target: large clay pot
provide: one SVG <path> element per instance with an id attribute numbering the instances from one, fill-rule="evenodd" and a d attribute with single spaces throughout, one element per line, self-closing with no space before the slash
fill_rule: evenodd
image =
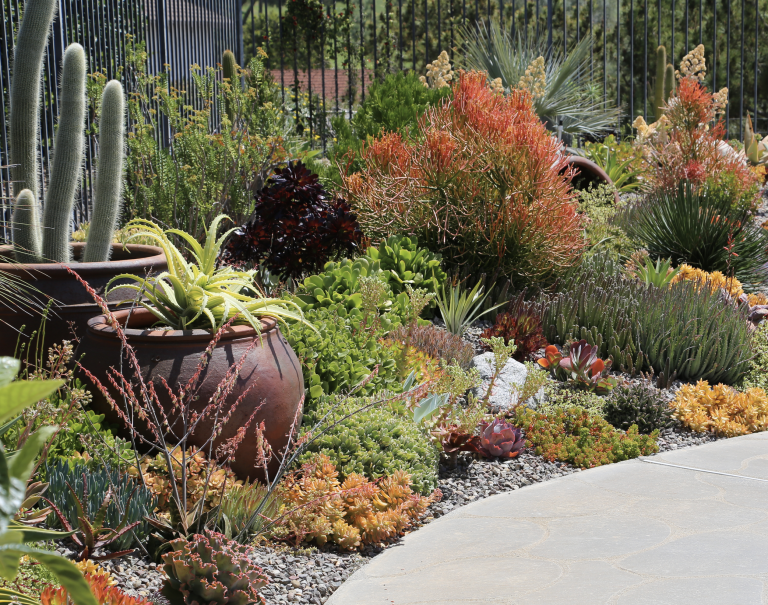
<path id="1" fill-rule="evenodd" d="M 584 157 L 570 154 L 567 158 L 568 163 L 579 170 L 579 172 L 591 180 L 601 181 L 608 184 L 613 185 L 613 182 L 609 175 L 598 165 L 594 162 Z M 617 205 L 621 202 L 618 192 L 614 191 L 614 198 Z"/>
<path id="2" fill-rule="evenodd" d="M 232 468 L 239 477 L 263 480 L 263 476 L 254 464 L 256 454 L 255 427 L 264 420 L 267 440 L 278 456 L 288 443 L 288 434 L 302 400 L 304 385 L 300 362 L 272 319 L 262 319 L 261 341 L 248 354 L 236 385 L 227 402 L 234 402 L 248 387 L 252 387 L 230 419 L 214 446 L 231 437 L 244 425 L 256 407 L 265 401 L 236 453 Z M 133 347 L 145 381 L 153 381 L 165 411 L 170 410 L 170 398 L 160 379 L 164 378 L 175 392 L 195 374 L 201 356 L 213 336 L 206 330 L 166 330 L 150 329 L 157 320 L 150 312 L 140 309 L 133 311 L 126 334 L 129 343 Z M 250 326 L 239 325 L 230 328 L 222 336 L 202 377 L 198 395 L 192 407 L 199 412 L 205 407 L 230 366 L 238 361 L 258 335 Z M 113 327 L 108 324 L 106 315 L 90 319 L 85 337 L 74 354 L 78 359 L 85 354 L 82 364 L 106 386 L 109 367 L 119 368 L 121 344 Z M 188 444 L 199 447 L 206 442 L 213 428 L 213 419 L 208 419 L 199 425 Z M 102 394 L 95 392 L 92 407 L 112 421 L 121 424 Z M 121 325 L 125 325 L 129 311 L 124 310 L 114 313 Z M 270 476 L 277 470 L 280 461 L 276 458 L 270 463 Z M 133 373 L 127 361 L 123 361 L 123 374 L 129 376 Z M 118 392 L 112 391 L 116 400 Z"/>
<path id="3" fill-rule="evenodd" d="M 45 327 L 44 352 L 54 343 L 73 339 L 72 328 L 78 338 L 85 335 L 88 320 L 102 312 L 84 286 L 71 275 L 62 263 L 36 264 L 22 264 L 9 262 L 13 257 L 12 246 L 1 246 L 0 251 L 0 270 L 34 286 L 41 294 L 32 294 L 44 305 L 50 297 L 54 302 L 51 313 Z M 66 265 L 78 273 L 99 295 L 104 296 L 105 287 L 114 276 L 125 273 L 143 277 L 150 273 L 157 274 L 167 269 L 167 262 L 162 249 L 154 246 L 113 244 L 111 260 L 105 262 L 83 263 L 75 262 Z M 28 341 L 30 333 L 40 327 L 40 315 L 0 304 L 0 356 L 13 355 L 19 338 L 19 330 L 25 326 L 22 342 Z M 110 292 L 107 299 L 113 309 L 121 301 L 134 299 L 138 294 L 129 288 L 120 288 Z M 73 258 L 78 259 L 85 248 L 85 243 L 72 243 Z M 121 280 L 114 284 L 130 283 L 130 280 Z"/>

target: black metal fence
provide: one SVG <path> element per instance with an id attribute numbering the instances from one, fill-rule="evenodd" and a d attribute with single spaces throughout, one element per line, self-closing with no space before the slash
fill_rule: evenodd
<path id="1" fill-rule="evenodd" d="M 255 54 L 260 46 L 269 56 L 268 62 L 278 83 L 312 93 L 306 101 L 309 114 L 350 113 L 356 101 L 362 100 L 371 81 L 393 70 L 414 69 L 420 73 L 443 49 L 449 52 L 453 62 L 460 62 L 462 54 L 461 27 L 498 19 L 514 36 L 531 37 L 566 52 L 585 36 L 591 36 L 590 66 L 596 76 L 596 93 L 623 109 L 617 132 L 625 132 L 637 114 L 648 118 L 657 45 L 666 45 L 668 61 L 677 66 L 684 55 L 700 43 L 705 45 L 708 68 L 707 85 L 715 91 L 728 86 L 731 95 L 725 118 L 730 138 L 741 138 L 748 111 L 759 129 L 768 126 L 768 79 L 761 69 L 768 51 L 758 43 L 768 11 L 768 0 L 554 0 L 245 0 L 243 8 L 245 55 Z M 318 126 L 327 132 L 325 122 Z"/>
<path id="2" fill-rule="evenodd" d="M 103 72 L 109 78 L 120 78 L 128 57 L 130 40 L 147 43 L 150 73 L 158 73 L 166 66 L 171 72 L 174 83 L 189 86 L 189 65 L 214 66 L 220 62 L 223 50 L 230 49 L 242 58 L 242 28 L 240 0 L 58 0 L 58 9 L 44 62 L 40 152 L 43 188 L 51 157 L 59 94 L 57 86 L 63 53 L 68 44 L 78 42 L 85 48 L 89 61 L 89 72 Z M 9 87 L 12 68 L 12 51 L 24 4 L 24 0 L 2 0 L 2 42 L 0 46 L 0 90 L 2 94 L 0 110 L 0 239 L 9 241 L 9 225 L 12 190 L 10 180 L 8 136 Z M 73 219 L 76 224 L 88 220 L 97 140 L 89 136 L 82 184 Z M 123 79 L 127 92 L 131 92 L 131 82 Z"/>

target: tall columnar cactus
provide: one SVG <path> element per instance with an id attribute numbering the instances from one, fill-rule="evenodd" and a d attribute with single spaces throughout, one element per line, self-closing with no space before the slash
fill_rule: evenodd
<path id="1" fill-rule="evenodd" d="M 667 63 L 665 47 L 662 45 L 657 48 L 656 55 L 656 77 L 654 87 L 654 113 L 656 121 L 660 119 L 663 113 L 663 107 L 666 100 L 665 89 L 665 75 Z"/>
<path id="2" fill-rule="evenodd" d="M 84 155 L 84 129 L 86 109 L 86 61 L 84 49 L 76 43 L 67 47 L 64 57 L 60 96 L 61 109 L 54 141 L 54 159 L 45 200 L 43 219 L 44 232 L 43 245 L 43 258 L 55 262 L 70 262 L 70 237 L 73 202 L 79 187 Z"/>
<path id="3" fill-rule="evenodd" d="M 28 188 L 37 202 L 40 189 L 38 179 L 39 169 L 37 151 L 40 124 L 39 122 L 43 56 L 57 5 L 57 0 L 28 0 L 24 7 L 23 19 L 17 37 L 10 94 L 10 156 L 14 186 L 15 195 Z"/>
<path id="4" fill-rule="evenodd" d="M 675 89 L 675 75 L 674 66 L 667 63 L 667 56 L 665 47 L 662 45 L 657 48 L 656 55 L 656 77 L 654 87 L 654 115 L 657 122 L 663 115 L 666 102 Z"/>
<path id="5" fill-rule="evenodd" d="M 117 225 L 121 203 L 122 190 L 125 125 L 125 105 L 122 85 L 117 81 L 113 80 L 106 85 L 102 96 L 99 127 L 99 160 L 94 193 L 92 217 L 87 243 L 83 257 L 83 262 L 102 262 L 108 260 L 111 252 L 112 235 Z"/>
<path id="6" fill-rule="evenodd" d="M 665 101 L 669 99 L 675 92 L 676 87 L 675 84 L 675 70 L 673 64 L 667 64 L 665 72 L 665 82 L 664 80 L 665 94 L 666 96 Z"/>
<path id="7" fill-rule="evenodd" d="M 11 84 L 11 163 L 16 165 L 13 172 L 14 190 L 17 196 L 13 217 L 13 228 L 16 259 L 23 262 L 69 262 L 72 206 L 80 184 L 85 142 L 84 132 L 86 109 L 86 59 L 84 49 L 78 44 L 72 44 L 65 51 L 61 81 L 59 121 L 54 143 L 54 154 L 41 225 L 40 217 L 37 148 L 39 142 L 40 84 L 44 50 L 55 12 L 56 0 L 27 0 L 14 52 L 13 78 Z M 107 260 L 120 206 L 124 136 L 124 103 L 122 89 L 118 82 L 110 82 L 105 90 L 102 106 L 102 121 L 99 141 L 103 156 L 99 164 L 94 205 L 94 227 L 89 231 L 94 240 L 87 254 L 89 262 Z"/>
<path id="8" fill-rule="evenodd" d="M 225 50 L 222 59 L 222 74 L 224 79 L 229 79 L 231 86 L 235 86 L 237 78 L 237 65 L 234 53 L 229 50 Z M 226 102 L 226 113 L 230 121 L 233 122 L 235 117 L 235 111 L 232 102 L 228 99 Z"/>
<path id="9" fill-rule="evenodd" d="M 42 245 L 39 226 L 40 222 L 39 206 L 32 191 L 27 188 L 17 195 L 12 218 L 12 225 L 15 260 L 22 263 L 34 263 L 41 262 Z"/>

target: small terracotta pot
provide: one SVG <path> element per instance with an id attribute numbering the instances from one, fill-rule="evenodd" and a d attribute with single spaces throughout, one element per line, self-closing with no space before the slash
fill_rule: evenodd
<path id="1" fill-rule="evenodd" d="M 55 301 L 45 327 L 44 352 L 53 344 L 73 339 L 72 328 L 79 338 L 85 334 L 88 320 L 101 312 L 91 296 L 80 282 L 65 269 L 66 265 L 79 274 L 102 297 L 107 284 L 114 276 L 125 273 L 143 277 L 151 272 L 155 275 L 167 269 L 167 261 L 161 248 L 153 246 L 112 244 L 111 260 L 105 262 L 83 263 L 56 263 L 22 264 L 9 262 L 13 257 L 12 246 L 0 246 L 0 270 L 30 284 L 43 294 L 32 293 L 34 297 L 44 305 L 49 298 Z M 32 331 L 39 329 L 40 317 L 30 311 L 26 312 L 0 303 L 0 356 L 14 354 L 21 327 L 26 326 L 24 332 L 27 340 Z M 133 300 L 138 294 L 127 287 L 111 291 L 107 299 L 113 309 L 117 303 L 126 299 Z M 73 258 L 79 258 L 85 247 L 85 243 L 72 243 Z M 115 284 L 130 283 L 130 280 L 120 280 Z"/>
<path id="2" fill-rule="evenodd" d="M 233 403 L 248 387 L 252 386 L 215 442 L 214 449 L 223 441 L 233 436 L 262 402 L 266 402 L 256 416 L 230 465 L 238 477 L 264 480 L 262 473 L 254 464 L 256 454 L 255 429 L 262 420 L 265 424 L 265 437 L 277 455 L 270 464 L 269 471 L 272 476 L 279 465 L 279 457 L 288 443 L 288 432 L 299 408 L 304 390 L 304 383 L 299 360 L 279 330 L 274 320 L 262 319 L 261 339 L 247 356 L 236 384 L 227 403 Z M 167 414 L 171 407 L 170 397 L 159 378 L 163 377 L 176 393 L 194 375 L 202 354 L 212 339 L 212 334 L 204 330 L 159 330 L 150 328 L 158 320 L 146 309 L 134 309 L 125 333 L 129 344 L 133 347 L 145 382 L 153 381 L 161 403 Z M 238 325 L 230 328 L 223 334 L 201 378 L 193 409 L 199 412 L 206 406 L 231 365 L 237 363 L 254 340 L 260 340 L 257 332 L 249 326 Z M 76 360 L 84 353 L 82 364 L 104 384 L 118 403 L 122 401 L 106 379 L 109 367 L 119 368 L 121 343 L 113 327 L 108 324 L 105 314 L 88 320 L 88 328 L 75 353 Z M 213 419 L 209 418 L 200 423 L 187 445 L 200 447 L 207 441 L 213 429 Z M 94 389 L 93 409 L 106 415 L 109 422 L 123 425 L 99 390 Z M 129 315 L 128 309 L 114 313 L 123 327 Z M 123 375 L 130 376 L 134 373 L 128 361 L 123 360 Z M 144 426 L 140 421 L 137 430 Z"/>
<path id="3" fill-rule="evenodd" d="M 578 169 L 580 173 L 593 180 L 601 181 L 608 184 L 613 185 L 613 181 L 605 171 L 594 162 L 584 157 L 575 155 L 570 155 L 566 158 L 570 165 Z M 620 197 L 618 191 L 614 191 L 614 198 L 617 205 L 620 203 Z"/>

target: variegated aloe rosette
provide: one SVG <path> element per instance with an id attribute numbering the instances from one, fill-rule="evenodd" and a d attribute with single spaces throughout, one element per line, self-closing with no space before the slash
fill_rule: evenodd
<path id="1" fill-rule="evenodd" d="M 176 229 L 163 230 L 154 223 L 144 219 L 136 219 L 127 225 L 126 229 L 138 229 L 127 239 L 144 238 L 154 239 L 166 254 L 168 270 L 156 276 L 145 278 L 124 274 L 114 277 L 107 286 L 108 290 L 115 280 L 130 278 L 135 284 L 120 284 L 114 288 L 130 288 L 141 293 L 147 300 L 138 302 L 159 319 L 158 324 L 179 330 L 207 329 L 214 333 L 235 315 L 234 324 L 250 324 L 258 333 L 260 329 L 259 317 L 270 317 L 285 325 L 287 319 L 307 324 L 299 306 L 288 300 L 245 295 L 243 289 L 253 289 L 253 279 L 251 273 L 238 271 L 230 267 L 215 267 L 223 243 L 235 229 L 228 230 L 217 239 L 219 224 L 230 217 L 218 215 L 206 230 L 205 245 L 201 246 L 189 233 Z M 187 251 L 192 260 L 188 262 L 182 252 L 169 239 L 168 235 L 176 235 L 187 242 Z"/>

